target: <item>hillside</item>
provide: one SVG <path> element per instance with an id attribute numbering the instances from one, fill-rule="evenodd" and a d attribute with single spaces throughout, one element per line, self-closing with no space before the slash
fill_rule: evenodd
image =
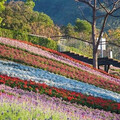
<path id="1" fill-rule="evenodd" d="M 39 12 L 43 12 L 49 16 L 50 16 L 53 21 L 54 21 L 54 23 L 60 26 L 67 25 L 69 23 L 73 24 L 74 25 L 77 18 L 83 19 L 83 18 L 81 14 L 81 9 L 82 9 L 84 13 L 86 18 L 90 20 L 91 18 L 91 10 L 84 4 L 78 3 L 80 2 L 75 2 L 75 0 L 59 0 L 61 1 L 55 0 L 38 0 L 34 2 L 36 3 L 34 9 L 34 10 Z M 109 17 L 105 30 L 108 31 L 106 30 L 118 28 L 120 24 L 120 19 L 118 18 Z M 97 24 L 97 26 L 99 29 L 102 22 L 102 20 L 100 19 Z M 118 16 L 120 11 L 117 11 L 117 14 Z M 9 3 L 10 0 L 8 0 Z M 14 0 L 17 1 L 19 0 Z M 26 0 L 21 0 L 24 1 Z M 100 12 L 99 14 L 101 14 Z"/>
<path id="2" fill-rule="evenodd" d="M 29 1 L 25 3 L 22 1 L 16 1 L 18 2 L 11 1 L 10 3 L 5 5 L 5 10 L 0 14 L 3 19 L 1 23 L 0 34 L 0 120 L 120 120 L 120 76 L 116 76 L 108 73 L 100 69 L 96 69 L 85 61 L 84 62 L 71 56 L 58 51 L 59 45 L 61 44 L 61 48 L 65 46 L 64 43 L 62 46 L 61 42 L 49 38 L 50 35 L 60 34 L 60 27 L 54 24 L 53 20 L 49 16 L 44 13 L 33 11 L 34 1 Z M 52 0 L 41 0 L 41 6 L 50 12 L 52 16 L 57 15 L 64 15 L 59 25 L 67 24 L 66 20 L 72 19 L 76 18 L 74 9 L 77 10 L 78 4 L 71 0 L 67 1 L 60 0 L 62 1 L 54 0 L 55 5 L 52 6 Z M 68 37 L 69 43 L 65 41 L 69 46 L 65 49 L 69 49 L 70 52 L 73 46 L 79 46 L 80 51 L 86 46 L 85 51 L 91 53 L 91 46 L 85 42 L 84 44 L 73 39 L 75 37 Z M 87 7 L 81 5 L 84 9 L 87 15 L 88 9 Z M 61 18 L 61 16 L 56 18 L 56 24 Z M 88 23 L 84 24 L 91 29 L 91 25 Z M 73 31 L 73 27 L 70 23 L 68 27 L 70 27 Z M 81 30 L 77 25 L 76 30 Z M 86 52 L 81 52 L 81 54 L 86 55 Z M 39 6 L 37 2 L 35 6 Z M 62 38 L 61 41 L 65 39 L 65 37 Z M 84 29 L 88 32 L 90 30 Z M 36 33 L 39 33 L 36 35 L 32 35 Z M 68 12 L 70 8 L 71 12 Z M 72 49 L 76 51 L 78 49 Z M 50 10 L 49 6 L 52 7 Z M 74 18 L 71 17 L 73 14 Z M 72 5 L 74 7 L 69 7 Z M 78 18 L 78 23 L 80 20 Z"/>
<path id="3" fill-rule="evenodd" d="M 41 1 L 36 1 L 36 4 L 34 10 L 46 13 L 48 15 L 53 19 L 56 24 L 61 25 L 65 25 L 69 23 L 75 24 L 74 23 L 76 19 L 77 18 L 81 18 L 82 20 L 81 12 L 79 8 L 80 8 L 80 5 L 83 10 L 88 19 L 90 19 L 90 9 L 89 9 L 83 4 L 76 2 L 73 0 L 59 0 L 61 1 L 57 0 L 39 0 Z M 107 30 L 109 29 L 118 27 L 120 24 L 120 20 L 119 18 L 115 18 L 111 17 L 112 18 L 109 18 L 106 29 Z M 101 19 L 98 23 L 98 29 L 101 23 Z M 119 10 L 118 13 L 119 15 Z"/>
<path id="4" fill-rule="evenodd" d="M 78 119 L 87 120 L 89 117 L 89 120 L 98 120 L 102 119 L 109 120 L 118 120 L 120 117 L 120 81 L 119 77 L 112 76 L 104 72 L 104 73 L 98 70 L 93 69 L 90 65 L 74 59 L 66 55 L 45 47 L 33 44 L 29 42 L 7 38 L 0 37 L 0 97 L 1 107 L 0 112 L 1 110 L 0 118 L 10 118 L 10 119 L 14 118 L 18 119 L 27 120 L 28 117 L 32 120 L 32 118 L 36 119 L 37 118 L 41 120 L 49 119 L 56 120 L 67 120 L 68 118 L 74 120 Z M 97 112 L 99 114 L 94 114 Z"/>
<path id="5" fill-rule="evenodd" d="M 80 18 L 81 16 L 79 9 L 79 5 L 81 5 L 73 0 L 59 0 L 61 1 L 55 0 L 39 0 L 41 1 L 36 1 L 36 4 L 34 10 L 40 11 L 45 13 L 49 15 L 54 21 L 57 24 L 61 25 L 65 25 L 69 23 L 69 22 L 71 23 L 75 23 L 73 22 L 77 19 L 75 18 Z M 85 6 L 84 11 L 86 11 L 86 15 L 89 14 L 87 7 L 86 8 Z"/>

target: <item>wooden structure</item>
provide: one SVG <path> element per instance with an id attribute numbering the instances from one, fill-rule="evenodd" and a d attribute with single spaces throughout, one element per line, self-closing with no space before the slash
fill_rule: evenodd
<path id="1" fill-rule="evenodd" d="M 104 67 L 104 69 L 107 73 L 109 71 L 110 65 L 112 65 L 116 67 L 119 67 L 120 69 L 120 61 L 115 60 L 107 57 L 103 58 L 98 58 L 98 68 L 101 68 L 99 67 L 103 65 Z M 84 57 L 84 56 L 73 53 L 72 53 L 68 51 L 69 52 L 61 52 L 77 60 L 79 60 L 87 63 L 92 65 L 93 63 L 93 59 L 87 58 L 89 57 Z"/>

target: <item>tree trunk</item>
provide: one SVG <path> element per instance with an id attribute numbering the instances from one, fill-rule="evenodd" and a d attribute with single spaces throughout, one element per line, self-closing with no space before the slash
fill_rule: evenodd
<path id="1" fill-rule="evenodd" d="M 94 0 L 94 4 L 93 13 L 93 20 L 92 29 L 92 33 L 93 47 L 93 66 L 94 68 L 98 68 L 98 62 L 97 58 L 98 58 L 96 46 L 97 44 L 96 31 L 96 0 Z"/>
<path id="2" fill-rule="evenodd" d="M 96 49 L 95 50 L 96 46 L 95 48 L 93 46 L 93 67 L 97 69 L 98 67 L 98 55 Z"/>

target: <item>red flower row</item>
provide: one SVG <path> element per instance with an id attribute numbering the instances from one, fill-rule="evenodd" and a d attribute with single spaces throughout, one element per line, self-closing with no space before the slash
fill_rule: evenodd
<path id="1" fill-rule="evenodd" d="M 79 63 L 90 68 L 105 74 L 112 77 L 120 79 L 120 77 L 110 74 L 102 70 L 93 68 L 92 66 L 86 63 L 79 60 L 77 60 L 69 56 L 59 52 L 51 49 L 49 48 L 44 47 L 39 45 L 36 45 L 27 41 L 18 40 L 14 39 L 6 38 L 8 39 L 21 42 L 25 43 L 29 45 L 37 47 L 52 53 L 56 54 L 60 56 L 62 56 L 66 58 L 71 60 L 72 61 L 77 62 L 75 63 Z"/>
<path id="2" fill-rule="evenodd" d="M 59 74 L 68 77 L 72 79 L 78 80 L 87 83 L 92 84 L 99 87 L 110 90 L 116 92 L 120 93 L 120 85 L 115 82 L 107 80 L 107 79 L 100 77 L 97 76 L 93 74 L 88 73 L 90 72 L 83 71 L 77 68 L 70 66 L 66 64 L 61 63 L 57 61 L 46 58 L 41 56 L 35 55 L 29 52 L 9 47 L 6 45 L 0 45 L 0 56 L 4 58 L 8 59 L 22 63 L 24 63 L 28 65 L 32 65 L 32 66 L 40 68 L 48 71 L 53 72 L 56 74 Z"/>
<path id="3" fill-rule="evenodd" d="M 104 110 L 113 112 L 120 113 L 120 103 L 115 102 L 111 100 L 107 100 L 100 98 L 91 96 L 83 95 L 84 94 L 68 91 L 69 90 L 60 89 L 53 87 L 48 86 L 45 84 L 37 83 L 33 81 L 29 81 L 25 80 L 26 81 L 16 78 L 14 78 L 3 75 L 0 75 L 0 84 L 5 84 L 11 87 L 15 87 L 20 88 L 25 90 L 37 92 L 41 94 L 46 94 L 53 97 L 58 97 L 63 99 L 64 100 L 69 101 L 73 103 L 73 102 L 79 104 L 86 105 L 86 106 L 100 109 L 104 109 Z"/>

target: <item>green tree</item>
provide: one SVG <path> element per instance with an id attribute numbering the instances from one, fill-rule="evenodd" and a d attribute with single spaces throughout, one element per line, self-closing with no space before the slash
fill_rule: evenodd
<path id="1" fill-rule="evenodd" d="M 38 20 L 41 24 L 41 25 L 48 26 L 48 27 L 53 25 L 53 20 L 47 15 L 42 12 L 43 13 L 39 13 Z"/>
<path id="2" fill-rule="evenodd" d="M 6 0 L 0 0 L 0 14 L 5 8 L 4 4 Z M 2 22 L 2 18 L 0 16 L 0 24 Z"/>
<path id="3" fill-rule="evenodd" d="M 84 20 L 80 20 L 78 17 L 75 23 L 75 30 L 78 32 L 84 32 L 91 33 L 92 32 L 92 28 L 90 23 Z"/>
<path id="4" fill-rule="evenodd" d="M 9 4 L 5 6 L 5 9 L 0 16 L 4 19 L 3 20 L 1 24 L 2 29 L 3 28 L 22 31 L 28 31 L 26 32 L 30 31 L 30 25 L 28 23 L 29 19 L 30 20 L 32 13 L 32 8 L 31 8 L 24 4 L 24 2 L 20 1 L 18 2 L 9 2 Z"/>
<path id="5" fill-rule="evenodd" d="M 73 26 L 69 23 L 64 29 L 64 34 L 68 36 L 75 36 L 74 26 Z"/>
<path id="6" fill-rule="evenodd" d="M 1 27 L 3 28 L 15 30 L 27 32 L 34 34 L 50 37 L 51 36 L 53 36 L 60 33 L 59 31 L 59 27 L 55 26 L 52 19 L 47 15 L 46 14 L 37 12 L 33 10 L 34 6 L 35 5 L 33 1 L 29 0 L 31 1 L 24 2 L 20 1 L 12 1 L 7 4 L 6 3 L 5 9 L 0 15 L 3 19 L 3 21 L 1 23 Z"/>
<path id="7" fill-rule="evenodd" d="M 35 6 L 35 2 L 32 1 L 34 0 L 26 0 L 25 4 L 31 8 L 33 9 Z"/>
<path id="8" fill-rule="evenodd" d="M 118 45 L 120 45 L 120 28 L 116 28 L 118 29 L 113 29 L 108 31 L 108 38 L 107 38 L 110 42 L 115 43 Z"/>

